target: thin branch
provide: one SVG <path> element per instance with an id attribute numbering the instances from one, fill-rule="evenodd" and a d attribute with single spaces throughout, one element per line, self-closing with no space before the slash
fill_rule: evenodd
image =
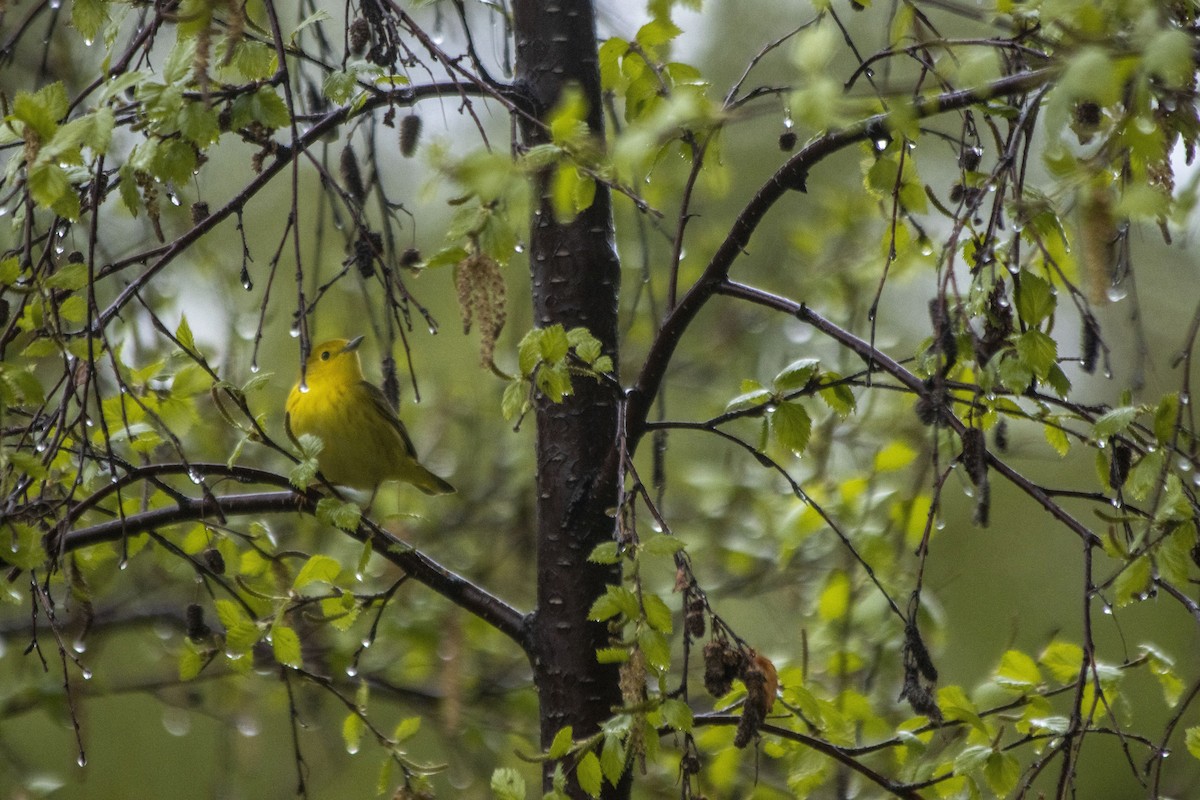
<path id="1" fill-rule="evenodd" d="M 224 517 L 274 513 L 301 513 L 315 515 L 320 495 L 314 492 L 282 491 L 218 496 L 214 498 L 189 498 L 169 507 L 152 510 L 68 532 L 62 538 L 63 553 L 121 539 L 174 524 L 200 520 L 219 515 Z M 412 577 L 491 625 L 528 651 L 529 646 L 524 614 L 470 581 L 447 569 L 369 520 L 364 519 L 356 530 L 346 532 L 361 542 L 370 542 L 376 552 Z"/>

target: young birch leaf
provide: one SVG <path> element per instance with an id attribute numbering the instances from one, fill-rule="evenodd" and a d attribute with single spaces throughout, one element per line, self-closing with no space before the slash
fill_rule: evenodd
<path id="1" fill-rule="evenodd" d="M 303 662 L 299 637 L 294 629 L 282 624 L 275 624 L 271 630 L 271 639 L 275 658 L 278 663 L 293 667 L 301 667 Z"/>
<path id="2" fill-rule="evenodd" d="M 605 778 L 611 785 L 616 786 L 625 772 L 626 758 L 626 750 L 622 743 L 621 737 L 611 734 L 605 736 L 600 756 L 600 765 Z"/>
<path id="3" fill-rule="evenodd" d="M 497 768 L 491 776 L 490 787 L 495 800 L 526 800 L 526 785 L 524 779 L 517 770 L 510 768 Z"/>
<path id="4" fill-rule="evenodd" d="M 335 558 L 318 554 L 310 557 L 301 569 L 293 583 L 293 590 L 298 591 L 315 582 L 322 582 L 333 585 L 341 571 L 341 565 Z"/>
<path id="5" fill-rule="evenodd" d="M 693 714 L 689 705 L 681 700 L 672 698 L 663 701 L 661 709 L 663 717 L 663 722 L 673 729 L 686 733 L 692 731 L 693 721 Z"/>
<path id="6" fill-rule="evenodd" d="M 820 360 L 815 358 L 804 358 L 793 362 L 780 371 L 772 380 L 772 386 L 778 392 L 784 392 L 797 390 L 803 388 L 819 369 Z"/>
<path id="7" fill-rule="evenodd" d="M 569 725 L 560 729 L 556 734 L 552 742 L 547 754 L 552 759 L 559 759 L 566 755 L 570 751 L 573 744 L 573 727 Z"/>
<path id="8" fill-rule="evenodd" d="M 576 768 L 576 777 L 581 789 L 592 797 L 599 797 L 602 786 L 603 775 L 599 760 L 594 752 L 588 751 L 580 760 Z"/>
<path id="9" fill-rule="evenodd" d="M 1197 759 L 1200 760 L 1200 726 L 1195 726 L 1186 729 L 1185 737 L 1185 741 L 1188 752 Z"/>
<path id="10" fill-rule="evenodd" d="M 1043 651 L 1039 658 L 1039 663 L 1048 670 L 1053 678 L 1061 684 L 1066 684 L 1078 679 L 1080 672 L 1080 666 L 1083 656 L 1083 651 L 1079 645 L 1061 640 L 1054 640 Z"/>
<path id="11" fill-rule="evenodd" d="M 665 634 L 670 634 L 672 630 L 672 614 L 670 609 L 662 599 L 655 594 L 647 593 L 643 597 L 643 604 L 647 622 L 652 628 Z"/>
<path id="12" fill-rule="evenodd" d="M 783 447 L 799 455 L 803 453 L 807 446 L 811 433 L 812 421 L 804 407 L 800 403 L 784 402 L 779 405 L 771 415 L 771 429 L 777 442 Z"/>
<path id="13" fill-rule="evenodd" d="M 1056 300 L 1049 284 L 1037 275 L 1023 270 L 1019 277 L 1019 283 L 1016 290 L 1016 305 L 1019 316 L 1025 322 L 1028 327 L 1036 327 L 1055 311 Z"/>
<path id="14" fill-rule="evenodd" d="M 1070 449 L 1070 441 L 1065 431 L 1056 425 L 1046 424 L 1044 427 L 1044 436 L 1048 444 L 1057 452 L 1060 457 L 1067 455 Z"/>
<path id="15" fill-rule="evenodd" d="M 1003 655 L 994 677 L 996 683 L 1007 688 L 1015 689 L 1021 691 L 1035 687 L 1041 683 L 1042 677 L 1036 662 L 1026 653 L 1016 650 L 1009 650 Z"/>
<path id="16" fill-rule="evenodd" d="M 1138 409 L 1131 406 L 1124 406 L 1109 411 L 1096 420 L 1093 427 L 1093 434 L 1096 439 L 1103 439 L 1124 431 L 1133 421 L 1137 417 Z"/>

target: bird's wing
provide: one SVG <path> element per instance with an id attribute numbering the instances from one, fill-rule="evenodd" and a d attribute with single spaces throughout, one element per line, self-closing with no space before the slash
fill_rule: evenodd
<path id="1" fill-rule="evenodd" d="M 396 430 L 403 442 L 408 455 L 415 460 L 416 456 L 415 448 L 403 424 L 381 390 L 373 384 L 364 380 L 360 385 L 383 418 Z"/>

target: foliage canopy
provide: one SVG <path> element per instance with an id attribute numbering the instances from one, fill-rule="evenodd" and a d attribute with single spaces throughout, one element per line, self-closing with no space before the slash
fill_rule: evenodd
<path id="1" fill-rule="evenodd" d="M 1188 253 L 1196 196 L 1198 14 L 1193 3 L 1050 0 L 746 3 L 652 0 L 639 12 L 587 2 L 315 2 L 28 0 L 0 5 L 0 540 L 0 789 L 23 797 L 78 784 L 77 763 L 105 786 L 136 778 L 157 794 L 626 797 L 1179 797 L 1200 780 L 1200 673 L 1191 655 L 1200 647 L 1200 466 L 1190 367 L 1200 323 Z M 283 436 L 281 405 L 319 329 L 322 337 L 368 333 L 384 391 L 413 429 L 422 456 L 460 488 L 454 500 L 386 490 L 371 502 L 325 484 L 316 467 L 320 440 Z M 569 600 L 562 619 L 603 642 L 572 654 L 545 627 L 553 578 Z M 153 715 L 190 745 L 181 752 L 155 728 L 146 746 L 181 769 L 151 776 L 127 766 Z M 559 533 L 586 563 L 546 561 Z M 585 724 L 558 724 L 586 705 L 600 706 Z M 464 335 L 439 326 L 460 314 Z"/>

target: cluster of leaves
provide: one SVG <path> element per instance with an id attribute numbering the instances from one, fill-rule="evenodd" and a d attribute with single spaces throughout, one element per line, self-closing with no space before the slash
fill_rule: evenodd
<path id="1" fill-rule="evenodd" d="M 553 402 L 560 402 L 564 397 L 573 393 L 572 380 L 573 376 L 585 376 L 597 380 L 603 380 L 611 375 L 613 368 L 612 358 L 602 352 L 602 344 L 585 328 L 574 328 L 568 331 L 558 324 L 543 328 L 534 328 L 523 337 L 518 348 L 518 375 L 510 379 L 502 398 L 502 414 L 506 420 L 520 420 L 529 410 L 537 397 L 544 397 Z"/>
<path id="2" fill-rule="evenodd" d="M 966 797 L 1026 795 L 1057 757 L 1069 781 L 1085 736 L 1114 734 L 1144 750 L 1153 793 L 1173 731 L 1197 695 L 1163 649 L 1144 643 L 1125 659 L 1102 652 L 1090 620 L 1073 643 L 1063 634 L 1040 649 L 1007 648 L 984 683 L 929 688 L 935 709 L 895 703 L 906 654 L 927 653 L 916 628 L 946 636 L 922 584 L 926 565 L 937 559 L 947 476 L 959 469 L 986 525 L 989 476 L 999 472 L 1086 546 L 1085 606 L 1121 612 L 1161 591 L 1196 617 L 1197 461 L 1188 376 L 1177 390 L 1143 402 L 1128 394 L 1113 407 L 1078 400 L 1071 360 L 1088 373 L 1109 356 L 1095 309 L 1128 290 L 1131 228 L 1179 223 L 1194 207 L 1194 193 L 1177 188 L 1170 154 L 1181 148 L 1190 161 L 1197 137 L 1194 10 L 1181 3 L 1158 9 L 1115 3 L 997 3 L 1010 35 L 950 40 L 916 3 L 867 10 L 887 33 L 882 59 L 914 87 L 909 97 L 845 91 L 879 71 L 862 62 L 847 82 L 835 73 L 851 36 L 834 4 L 754 58 L 751 67 L 794 34 L 787 67 L 791 83 L 711 99 L 705 74 L 670 53 L 681 32 L 662 1 L 632 38 L 612 37 L 599 46 L 599 72 L 615 135 L 602 147 L 581 94 L 568 91 L 545 120 L 546 143 L 512 155 L 487 148 L 431 147 L 433 165 L 460 188 L 445 240 L 424 267 L 452 267 L 464 322 L 482 327 L 482 361 L 491 366 L 505 316 L 504 268 L 523 251 L 535 176 L 544 174 L 556 222 L 570 222 L 606 190 L 625 198 L 639 225 L 662 226 L 656 207 L 687 188 L 677 224 L 642 255 L 669 266 L 667 316 L 673 315 L 694 185 L 719 193 L 731 179 L 720 147 L 741 120 L 781 105 L 786 123 L 826 144 L 860 125 L 862 195 L 880 211 L 870 222 L 843 219 L 826 234 L 882 241 L 831 272 L 877 290 L 867 318 L 885 318 L 888 269 L 915 266 L 934 278 L 927 339 L 906 359 L 826 325 L 835 349 L 861 358 L 865 372 L 828 369 L 838 356 L 793 360 L 765 384 L 747 379 L 720 415 L 707 420 L 690 396 L 656 430 L 699 429 L 789 485 L 784 496 L 724 469 L 715 489 L 698 473 L 641 483 L 633 453 L 621 453 L 630 488 L 616 515 L 617 540 L 591 554 L 625 576 L 591 604 L 590 619 L 607 625 L 612 640 L 596 657 L 620 665 L 623 705 L 599 731 L 560 730 L 540 758 L 554 764 L 550 797 L 565 797 L 573 784 L 595 797 L 620 784 L 634 766 L 659 763 L 648 780 L 730 794 L 749 772 L 740 750 L 752 744 L 793 796 L 809 796 L 854 772 L 888 792 Z M 172 329 L 132 302 L 171 255 L 215 222 L 197 209 L 181 234 L 164 225 L 160 197 L 183 191 L 226 136 L 250 144 L 256 176 L 311 150 L 336 119 L 357 120 L 394 128 L 395 104 L 414 102 L 401 13 L 369 1 L 348 28 L 348 54 L 331 52 L 317 11 L 285 34 L 274 17 L 233 2 L 187 0 L 145 30 L 176 36 L 154 68 L 132 69 L 151 49 L 122 40 L 136 3 L 78 0 L 70 8 L 76 30 L 107 48 L 106 79 L 77 88 L 55 81 L 11 97 L 0 133 L 17 243 L 0 254 L 0 345 L 21 351 L 0 363 L 0 399 L 5 415 L 0 461 L 8 567 L 35 574 L 29 603 L 51 614 L 50 587 L 88 606 L 128 561 L 184 564 L 213 591 L 214 625 L 194 602 L 177 653 L 180 680 L 273 664 L 330 692 L 346 707 L 341 732 L 350 753 L 369 735 L 385 754 L 378 791 L 390 791 L 399 765 L 406 797 L 426 793 L 428 768 L 405 752 L 420 723 L 406 714 L 389 734 L 372 722 L 367 681 L 348 692 L 310 671 L 309 642 L 345 642 L 390 595 L 362 591 L 372 547 L 344 559 L 279 551 L 265 522 L 192 524 L 179 536 L 155 531 L 63 555 L 53 535 L 73 527 L 188 507 L 192 490 L 214 499 L 209 476 L 262 479 L 237 470 L 246 442 L 272 444 L 246 402 L 265 386 L 265 374 L 236 385 L 210 368 L 186 321 Z M 519 422 L 538 401 L 561 402 L 581 377 L 620 388 L 613 357 L 588 330 L 551 325 L 524 334 L 500 404 L 504 419 Z M 341 186 L 322 164 L 316 169 L 349 216 L 359 275 L 380 280 L 388 324 L 407 320 L 409 297 L 393 271 L 395 211 L 376 175 L 365 182 L 351 148 L 342 149 Z M 801 645 L 760 643 L 709 606 L 712 578 L 805 578 L 795 617 Z M 1095 450 L 1097 484 L 1073 495 L 1097 512 L 1093 532 L 1055 494 L 1005 465 L 1008 428 L 1039 429 L 1054 455 Z M 125 210 L 174 244 L 103 264 L 105 200 L 114 189 Z M 1173 716 L 1160 738 L 1142 732 L 1124 683 L 1135 670 L 1151 674 Z M 133 359 L 119 343 L 120 313 L 138 313 L 170 344 L 170 355 Z M 840 302 L 772 265 L 746 269 L 819 307 Z M 313 510 L 322 524 L 355 532 L 363 520 L 358 505 L 323 497 Z M 693 645 L 708 633 L 704 667 L 715 702 L 709 711 L 688 690 Z M 302 437 L 290 484 L 303 491 L 313 486 L 319 442 Z M 671 331 L 654 299 L 630 311 L 656 345 Z M 504 766 L 491 779 L 496 797 L 526 797 L 522 773 Z M 400 122 L 400 150 L 412 155 L 421 118 L 411 113 Z M 310 306 L 298 264 L 297 333 L 306 338 Z M 947 182 L 929 132 L 936 125 L 937 148 L 949 142 L 958 164 Z M 641 503 L 664 532 L 640 538 L 632 516 Z M 87 221 L 87 255 L 55 251 Z M 237 215 L 261 184 L 251 183 L 217 215 Z M 924 428 L 902 437 L 895 422 L 913 406 Z M 1081 320 L 1080 354 L 1065 353 L 1063 330 Z M 801 304 L 778 298 L 765 306 L 805 321 Z M 152 263 L 127 289 L 114 284 L 129 266 Z M 1183 726 L 1185 747 L 1200 759 L 1200 728 Z M 211 395 L 227 427 L 201 425 Z M 379 220 L 369 222 L 363 204 L 373 190 L 381 200 Z M 688 240 L 703 257 L 716 250 L 705 231 Z M 430 48 L 429 60 L 460 71 L 464 62 Z M 1048 184 L 1039 189 L 1029 152 L 1040 152 Z M 509 97 L 476 75 L 480 89 L 501 105 Z M 286 69 L 307 43 L 309 71 Z M 318 127 L 299 136 L 303 104 Z M 414 26 L 405 31 L 428 49 L 434 41 Z M 737 342 L 770 358 L 774 344 Z M 735 436 L 736 425 L 756 425 L 757 438 Z M 715 551 L 708 573 L 690 564 Z M 690 535 L 711 526 L 715 545 Z M 663 438 L 654 468 L 665 475 Z M 315 291 L 322 298 L 347 269 Z"/>

